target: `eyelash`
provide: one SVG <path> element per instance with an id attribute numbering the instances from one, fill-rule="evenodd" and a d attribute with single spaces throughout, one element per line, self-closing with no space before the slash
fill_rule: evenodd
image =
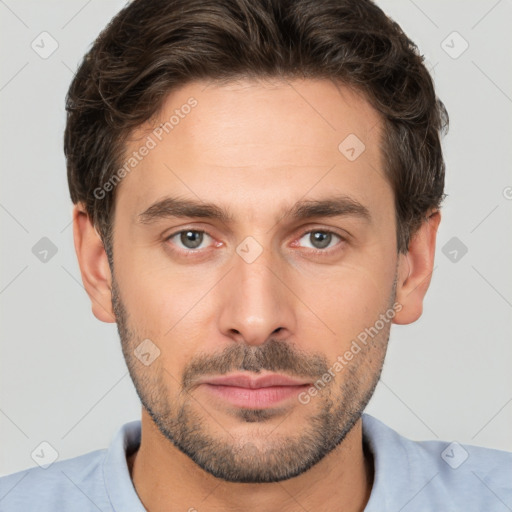
<path id="1" fill-rule="evenodd" d="M 333 235 L 340 239 L 340 243 L 346 242 L 346 239 L 336 232 L 328 229 L 317 229 L 310 229 L 303 232 L 298 238 L 298 241 L 307 234 L 317 232 Z M 202 233 L 213 239 L 205 230 L 195 229 L 181 229 L 165 237 L 164 242 L 168 242 L 173 238 L 185 232 Z M 190 250 L 173 249 L 173 251 L 177 252 L 186 257 L 193 257 L 203 252 L 206 249 L 188 249 Z M 316 255 L 318 254 L 323 255 L 327 255 L 339 249 L 338 244 L 336 246 L 326 249 L 308 249 L 308 253 Z"/>

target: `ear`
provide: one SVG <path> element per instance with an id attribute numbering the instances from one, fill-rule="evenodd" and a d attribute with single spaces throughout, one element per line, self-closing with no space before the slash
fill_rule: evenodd
<path id="1" fill-rule="evenodd" d="M 393 319 L 393 323 L 400 324 L 410 324 L 419 319 L 423 310 L 423 300 L 429 287 L 433 270 L 437 231 L 441 218 L 440 211 L 434 211 L 425 220 L 410 241 L 407 254 L 399 254 L 397 291 L 395 300 L 402 306 Z"/>
<path id="2" fill-rule="evenodd" d="M 83 284 L 92 304 L 92 311 L 95 317 L 101 321 L 109 323 L 116 322 L 112 306 L 111 295 L 111 274 L 106 253 L 100 237 L 92 223 L 82 203 L 77 203 L 73 209 L 73 225 L 74 243 L 82 278 Z"/>

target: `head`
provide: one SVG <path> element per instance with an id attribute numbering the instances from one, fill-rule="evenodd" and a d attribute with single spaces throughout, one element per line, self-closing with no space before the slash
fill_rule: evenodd
<path id="1" fill-rule="evenodd" d="M 85 57 L 68 91 L 65 142 L 70 192 L 74 205 L 75 245 L 85 286 L 97 319 L 117 323 L 124 355 L 141 402 L 161 434 L 210 474 L 238 483 L 279 481 L 303 473 L 336 448 L 361 417 L 379 379 L 392 324 L 412 323 L 421 315 L 423 298 L 429 286 L 444 186 L 444 163 L 439 139 L 449 120 L 416 47 L 384 13 L 370 1 L 322 0 L 273 1 L 226 0 L 132 1 L 110 22 Z M 205 379 L 237 372 L 255 376 L 276 372 L 301 380 L 301 392 L 268 406 L 242 407 L 212 392 Z"/>

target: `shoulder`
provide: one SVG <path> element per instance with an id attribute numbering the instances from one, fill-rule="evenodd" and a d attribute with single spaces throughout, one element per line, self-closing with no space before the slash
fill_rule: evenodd
<path id="1" fill-rule="evenodd" d="M 363 433 L 374 456 L 375 474 L 374 486 L 376 494 L 380 494 L 394 506 L 403 507 L 403 512 L 421 509 L 426 510 L 473 510 L 500 511 L 512 510 L 512 453 L 449 441 L 414 441 L 404 437 L 372 416 L 363 414 Z"/>
<path id="2" fill-rule="evenodd" d="M 46 468 L 38 466 L 0 478 L 0 511 L 5 512 L 23 512 L 35 510 L 39 512 L 62 512 L 79 510 L 83 512 L 100 510 L 104 512 L 116 510 L 144 512 L 144 508 L 139 500 L 131 480 L 126 458 L 127 453 L 137 449 L 140 443 L 141 431 L 141 421 L 138 420 L 123 424 L 113 439 L 108 449 L 101 449 L 69 459 L 55 462 Z"/>
<path id="3" fill-rule="evenodd" d="M 80 510 L 96 509 L 95 505 L 102 510 L 109 510 L 104 506 L 108 501 L 104 488 L 102 473 L 102 464 L 106 449 L 94 451 L 74 458 L 56 462 L 46 468 L 37 466 L 5 476 L 0 477 L 0 509 L 6 512 L 32 510 L 36 509 L 42 512 L 60 510 L 65 510 L 71 504 Z"/>

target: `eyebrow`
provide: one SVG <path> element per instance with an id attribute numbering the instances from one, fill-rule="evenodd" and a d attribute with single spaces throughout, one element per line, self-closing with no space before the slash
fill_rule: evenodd
<path id="1" fill-rule="evenodd" d="M 162 219 L 175 218 L 201 218 L 217 220 L 225 224 L 233 224 L 234 216 L 227 210 L 213 203 L 175 197 L 166 197 L 157 201 L 138 215 L 138 221 L 143 224 L 150 224 Z M 282 215 L 280 219 L 293 220 L 305 220 L 317 217 L 327 217 L 350 216 L 361 219 L 370 224 L 372 219 L 368 208 L 353 198 L 346 195 L 338 195 L 321 199 L 309 200 L 300 200 L 291 207 L 285 208 L 286 212 Z"/>

